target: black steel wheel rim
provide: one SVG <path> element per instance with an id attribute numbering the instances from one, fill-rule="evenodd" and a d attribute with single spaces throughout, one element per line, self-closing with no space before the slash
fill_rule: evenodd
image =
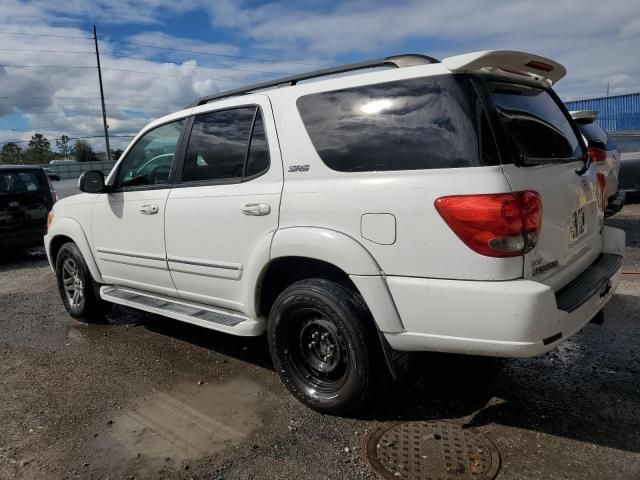
<path id="1" fill-rule="evenodd" d="M 349 354 L 345 340 L 337 325 L 322 312 L 314 308 L 303 308 L 295 311 L 289 317 L 287 333 L 285 337 L 288 343 L 286 353 L 290 364 L 297 375 L 303 382 L 307 390 L 328 393 L 334 392 L 344 384 L 349 370 Z"/>

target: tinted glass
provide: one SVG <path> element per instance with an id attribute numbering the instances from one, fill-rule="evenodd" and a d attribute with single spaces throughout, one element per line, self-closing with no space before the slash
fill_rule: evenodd
<path id="1" fill-rule="evenodd" d="M 185 120 L 184 119 L 163 125 L 148 132 L 140 138 L 122 161 L 116 182 L 116 187 L 155 185 L 168 183 L 172 164 L 177 145 Z"/>
<path id="2" fill-rule="evenodd" d="M 269 155 L 264 126 L 260 110 L 258 110 L 255 121 L 249 151 L 245 176 L 249 177 L 255 175 L 257 175 L 267 170 L 269 166 Z"/>
<path id="3" fill-rule="evenodd" d="M 579 129 L 582 133 L 589 141 L 598 142 L 606 147 L 608 139 L 605 131 L 594 121 L 584 122 L 579 120 L 577 123 Z"/>
<path id="4" fill-rule="evenodd" d="M 5 194 L 22 194 L 37 193 L 44 188 L 41 182 L 42 180 L 39 175 L 33 172 L 5 171 L 4 172 L 0 170 L 0 195 Z"/>
<path id="5" fill-rule="evenodd" d="M 196 116 L 190 137 L 184 164 L 182 182 L 194 181 L 231 179 L 242 177 L 252 124 L 257 107 L 244 107 L 237 109 L 218 111 Z"/>
<path id="6" fill-rule="evenodd" d="M 565 159 L 570 161 L 582 156 L 582 150 L 576 135 L 564 113 L 554 99 L 546 90 L 532 86 L 520 85 L 510 83 L 492 82 L 490 86 L 492 97 L 497 109 L 499 117 L 521 153 L 526 159 L 547 160 L 560 160 Z"/>
<path id="7" fill-rule="evenodd" d="M 472 88 L 467 78 L 447 75 L 442 76 L 405 80 L 309 95 L 298 99 L 297 105 L 303 121 L 314 146 L 324 163 L 332 169 L 344 172 L 468 167 L 480 164 Z"/>

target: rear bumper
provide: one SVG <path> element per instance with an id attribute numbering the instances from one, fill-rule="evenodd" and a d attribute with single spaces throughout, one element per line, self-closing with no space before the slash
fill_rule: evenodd
<path id="1" fill-rule="evenodd" d="M 43 245 L 44 237 L 46 229 L 33 229 L 32 230 L 15 233 L 7 234 L 0 233 L 0 248 L 23 248 Z"/>
<path id="2" fill-rule="evenodd" d="M 621 267 L 619 261 L 620 250 L 624 250 L 624 233 L 606 228 L 605 253 L 587 270 L 557 295 L 549 286 L 529 280 L 486 282 L 397 277 L 388 277 L 387 281 L 406 331 L 401 333 L 385 333 L 386 338 L 393 349 L 404 351 L 433 351 L 507 357 L 530 357 L 549 351 L 578 332 L 600 311 L 611 298 L 621 276 Z M 572 300 L 571 305 L 563 304 L 563 300 Z"/>

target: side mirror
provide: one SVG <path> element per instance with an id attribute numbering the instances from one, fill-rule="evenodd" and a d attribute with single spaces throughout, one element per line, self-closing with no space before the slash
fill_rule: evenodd
<path id="1" fill-rule="evenodd" d="M 95 170 L 91 171 L 88 171 L 84 173 L 79 177 L 78 186 L 81 191 L 87 193 L 101 193 L 105 191 L 105 183 L 104 174 L 100 171 Z"/>

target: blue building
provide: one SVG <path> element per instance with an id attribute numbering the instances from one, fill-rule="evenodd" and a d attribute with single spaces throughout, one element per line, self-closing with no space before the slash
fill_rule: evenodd
<path id="1" fill-rule="evenodd" d="M 565 102 L 567 109 L 571 111 L 576 110 L 593 110 L 598 112 L 598 122 L 604 129 L 612 132 L 631 131 L 640 131 L 640 93 L 614 96 L 573 101 Z"/>

